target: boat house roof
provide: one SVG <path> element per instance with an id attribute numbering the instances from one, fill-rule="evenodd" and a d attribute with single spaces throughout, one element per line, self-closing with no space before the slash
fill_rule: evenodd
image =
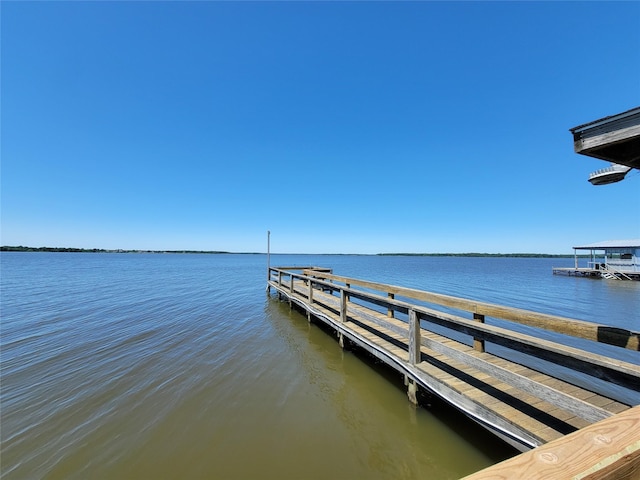
<path id="1" fill-rule="evenodd" d="M 606 250 L 610 249 L 631 248 L 640 248 L 640 239 L 631 239 L 629 240 L 612 240 L 599 242 L 581 246 L 576 246 L 572 248 L 579 250 Z"/>
<path id="2" fill-rule="evenodd" d="M 640 169 L 640 107 L 636 107 L 627 111 L 603 118 L 569 129 L 573 135 L 575 152 L 621 165 L 625 165 L 633 168 Z"/>

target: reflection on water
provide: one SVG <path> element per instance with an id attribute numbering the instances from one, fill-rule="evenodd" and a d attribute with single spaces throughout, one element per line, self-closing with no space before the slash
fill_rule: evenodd
<path id="1" fill-rule="evenodd" d="M 74 478 L 458 478 L 515 453 L 471 422 L 435 401 L 429 410 L 410 406 L 400 379 L 359 352 L 342 351 L 333 337 L 284 304 L 265 294 L 265 257 L 260 255 L 147 255 L 2 253 L 1 393 L 2 421 L 2 477 L 8 479 L 41 478 L 61 479 Z M 473 288 L 472 267 L 460 262 L 457 269 L 438 258 L 440 273 L 434 276 L 434 265 L 406 257 L 282 256 L 282 264 L 325 264 L 340 273 L 448 293 L 516 304 L 531 302 L 545 310 L 573 311 L 581 319 L 587 310 L 567 299 L 557 302 L 558 292 L 546 293 L 548 282 L 564 281 L 563 287 L 582 302 L 586 297 L 609 298 L 635 309 L 637 289 L 629 292 L 589 280 L 568 278 L 550 279 L 550 269 L 536 282 L 534 274 L 527 275 L 529 300 L 496 279 Z"/>

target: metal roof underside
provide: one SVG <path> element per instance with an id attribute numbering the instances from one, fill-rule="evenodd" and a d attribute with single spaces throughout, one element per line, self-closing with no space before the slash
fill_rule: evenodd
<path id="1" fill-rule="evenodd" d="M 581 154 L 634 168 L 640 169 L 640 106 L 616 115 L 606 117 L 569 129 L 573 135 L 575 152 Z"/>
<path id="2" fill-rule="evenodd" d="M 574 249 L 593 250 L 598 250 L 620 248 L 640 248 L 640 239 L 631 239 L 629 240 L 612 240 L 599 242 L 586 245 L 582 246 L 577 246 L 573 247 Z"/>

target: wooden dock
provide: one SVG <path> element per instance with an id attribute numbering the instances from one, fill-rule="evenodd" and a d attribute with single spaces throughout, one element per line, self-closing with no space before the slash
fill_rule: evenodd
<path id="1" fill-rule="evenodd" d="M 590 277 L 601 278 L 601 271 L 591 268 L 586 268 L 582 267 L 578 268 L 562 267 L 552 267 L 552 274 L 563 274 L 569 276 L 583 276 Z"/>
<path id="2" fill-rule="evenodd" d="M 577 276 L 599 278 L 622 280 L 640 280 L 640 274 L 634 273 L 626 273 L 609 269 L 602 268 L 568 267 L 552 267 L 552 274 L 561 274 L 569 276 Z"/>
<path id="3" fill-rule="evenodd" d="M 404 375 L 410 401 L 417 403 L 418 389 L 441 398 L 522 452 L 562 439 L 566 435 L 627 411 L 640 401 L 640 366 L 573 346 L 563 340 L 567 336 L 589 340 L 578 344 L 605 343 L 636 352 L 640 363 L 640 334 L 634 332 L 602 325 L 412 289 L 334 275 L 331 270 L 314 267 L 269 267 L 267 289 L 305 312 L 308 320 L 322 322 L 336 332 L 341 347 L 353 343 Z M 543 330 L 551 331 L 558 341 L 551 341 L 535 334 Z M 634 429 L 634 440 L 640 443 L 640 429 Z M 559 365 L 570 375 L 557 375 Z M 630 396 L 616 394 L 620 389 Z"/>

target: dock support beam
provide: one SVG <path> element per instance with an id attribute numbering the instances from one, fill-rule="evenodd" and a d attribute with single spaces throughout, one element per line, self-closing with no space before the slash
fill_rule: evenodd
<path id="1" fill-rule="evenodd" d="M 414 380 L 410 379 L 408 379 L 407 386 L 408 390 L 407 391 L 407 395 L 409 400 L 412 405 L 416 406 L 418 405 L 417 396 L 417 384 Z"/>

